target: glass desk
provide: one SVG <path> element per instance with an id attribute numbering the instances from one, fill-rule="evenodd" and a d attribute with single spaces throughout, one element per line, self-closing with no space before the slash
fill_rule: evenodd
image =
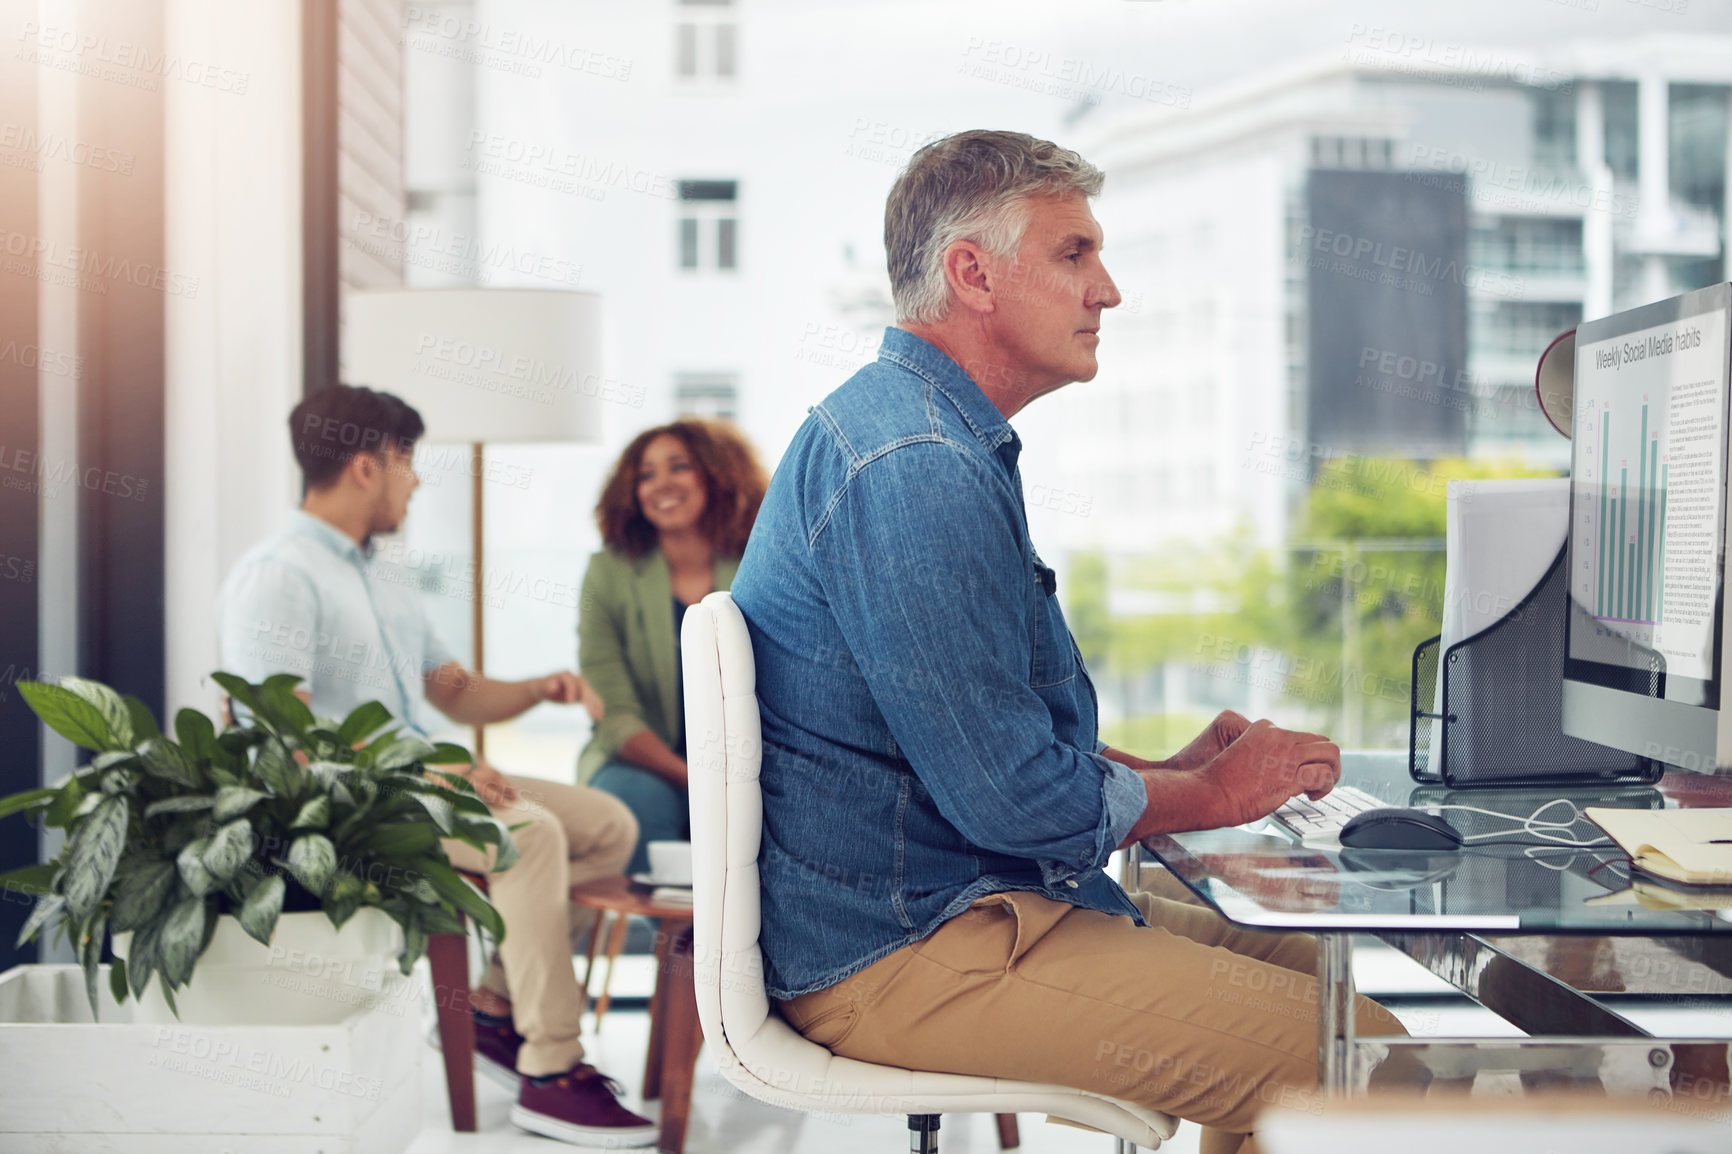
<path id="1" fill-rule="evenodd" d="M 1434 1072 L 1460 1076 L 1475 1070 L 1566 1073 L 1565 1082 L 1597 1081 L 1609 1091 L 1670 1094 L 1681 1077 L 1721 1079 L 1726 1069 L 1727 1039 L 1656 1039 L 1594 996 L 1609 993 L 1732 997 L 1732 890 L 1691 892 L 1633 876 L 1618 847 L 1528 853 L 1518 845 L 1482 845 L 1438 855 L 1305 847 L 1267 820 L 1246 827 L 1151 837 L 1141 845 L 1202 899 L 1240 926 L 1314 932 L 1319 940 L 1319 1064 L 1322 1087 L 1336 1094 L 1361 1086 L 1392 1048 L 1409 1049 Z M 1372 933 L 1530 1035 L 1514 1039 L 1386 1039 L 1358 1044 L 1352 1030 L 1351 933 Z M 1732 806 L 1732 778 L 1670 773 L 1656 785 L 1457 790 L 1410 781 L 1404 754 L 1344 754 L 1342 780 L 1397 806 L 1470 805 L 1524 819 L 1546 801 L 1567 796 L 1578 806 Z M 1464 811 L 1444 811 L 1463 834 L 1501 832 L 1523 839 L 1518 822 Z M 1575 828 L 1582 841 L 1601 835 L 1584 817 Z M 1560 817 L 1561 804 L 1540 816 Z"/>

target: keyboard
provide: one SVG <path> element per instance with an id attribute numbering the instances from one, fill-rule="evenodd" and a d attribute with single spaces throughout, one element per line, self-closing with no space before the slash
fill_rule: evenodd
<path id="1" fill-rule="evenodd" d="M 1292 799 L 1271 814 L 1274 820 L 1306 842 L 1333 840 L 1349 819 L 1365 811 L 1389 807 L 1387 803 L 1359 789 L 1349 786 L 1337 786 L 1324 798 L 1314 801 L 1302 795 Z"/>

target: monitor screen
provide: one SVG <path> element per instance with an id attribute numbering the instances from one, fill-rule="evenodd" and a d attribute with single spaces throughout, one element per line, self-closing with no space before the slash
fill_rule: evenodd
<path id="1" fill-rule="evenodd" d="M 1666 761 L 1711 769 L 1716 762 L 1712 733 L 1721 699 L 1722 615 L 1724 577 L 1732 285 L 1722 284 L 1586 323 L 1576 331 L 1569 550 L 1570 601 L 1565 675 L 1565 732 Z M 1576 693 L 1577 709 L 1570 708 L 1571 682 L 1613 693 Z"/>

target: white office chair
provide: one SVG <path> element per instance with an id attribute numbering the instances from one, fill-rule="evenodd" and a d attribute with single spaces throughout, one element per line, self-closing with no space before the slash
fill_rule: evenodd
<path id="1" fill-rule="evenodd" d="M 772 1009 L 763 984 L 758 859 L 762 827 L 760 715 L 755 694 L 755 665 L 746 624 L 727 592 L 715 592 L 687 611 L 681 633 L 693 848 L 696 996 L 702 1031 L 728 1080 L 748 1095 L 773 1105 L 804 1111 L 909 1115 L 912 1151 L 936 1154 L 938 1116 L 944 1113 L 1046 1113 L 1116 1135 L 1120 1152 L 1156 1147 L 1177 1130 L 1177 1118 L 1083 1090 L 981 1077 L 913 1071 L 841 1058 L 802 1037 Z"/>

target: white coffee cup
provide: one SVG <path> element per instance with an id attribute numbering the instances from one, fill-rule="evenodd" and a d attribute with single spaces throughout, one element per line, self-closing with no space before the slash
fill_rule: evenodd
<path id="1" fill-rule="evenodd" d="M 691 843 L 684 841 L 652 841 L 647 844 L 651 880 L 656 884 L 665 885 L 690 886 L 693 880 L 692 851 Z"/>

